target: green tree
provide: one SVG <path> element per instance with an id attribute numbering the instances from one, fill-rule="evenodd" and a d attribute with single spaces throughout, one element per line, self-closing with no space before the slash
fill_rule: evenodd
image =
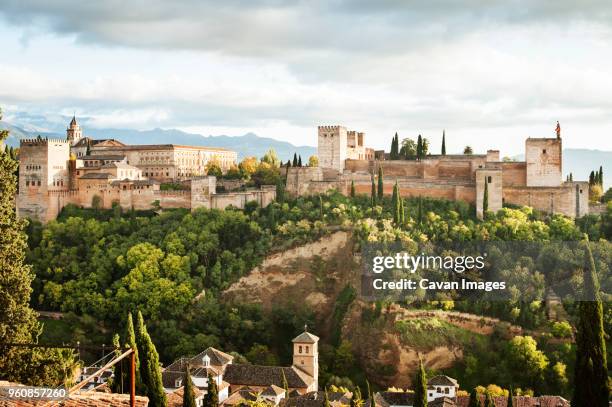
<path id="1" fill-rule="evenodd" d="M 607 406 L 609 401 L 606 346 L 604 338 L 603 317 L 603 307 L 599 291 L 599 283 L 594 261 L 588 241 L 584 246 L 585 250 L 584 273 L 584 299 L 578 306 L 578 312 L 579 318 L 576 329 L 576 360 L 574 374 L 574 392 L 572 400 L 572 407 Z"/>
<path id="2" fill-rule="evenodd" d="M 301 155 L 299 155 L 298 160 L 298 167 L 302 167 L 302 162 Z"/>
<path id="3" fill-rule="evenodd" d="M 376 186 L 375 181 L 373 176 L 372 175 L 371 182 L 371 206 L 374 207 L 376 203 Z"/>
<path id="4" fill-rule="evenodd" d="M 138 352 L 139 352 L 141 367 L 141 376 L 146 395 L 149 399 L 149 404 L 153 407 L 165 407 L 167 403 L 166 395 L 163 385 L 158 353 L 149 335 L 141 312 L 138 310 L 137 323 L 138 328 L 136 337 Z"/>
<path id="5" fill-rule="evenodd" d="M 467 155 L 471 155 L 473 154 L 473 150 L 471 146 L 466 146 L 464 149 L 463 154 Z"/>
<path id="6" fill-rule="evenodd" d="M 414 407 L 427 407 L 427 377 L 422 360 L 420 360 L 415 382 L 414 397 Z"/>
<path id="7" fill-rule="evenodd" d="M 207 383 L 207 392 L 204 398 L 203 403 L 203 407 L 218 407 L 219 403 L 218 388 L 213 376 L 209 373 Z"/>
<path id="8" fill-rule="evenodd" d="M 298 162 L 297 153 L 294 153 L 294 155 L 292 165 L 294 167 L 298 167 Z"/>
<path id="9" fill-rule="evenodd" d="M 402 146 L 400 151 L 400 155 L 405 159 L 411 159 L 415 157 L 416 157 L 416 144 L 414 140 L 409 138 L 407 138 L 402 140 Z"/>
<path id="10" fill-rule="evenodd" d="M 383 170 L 381 165 L 378 170 L 378 200 L 379 202 L 383 202 L 384 190 L 384 185 Z"/>
<path id="11" fill-rule="evenodd" d="M 17 217 L 15 210 L 15 198 L 17 181 L 15 175 L 17 164 L 7 150 L 0 150 L 0 358 L 0 379 L 34 385 L 58 386 L 67 383 L 71 380 L 72 370 L 76 366 L 72 352 L 39 348 L 11 347 L 8 343 L 36 343 L 43 327 L 37 320 L 37 314 L 29 305 L 31 293 L 31 283 L 34 277 L 29 267 L 25 263 L 25 255 L 27 248 L 27 238 L 24 232 L 27 222 Z M 0 143 L 8 137 L 8 131 L 0 129 Z M 0 109 L 0 121 L 3 114 Z"/>
<path id="12" fill-rule="evenodd" d="M 120 341 L 115 345 L 119 345 L 118 353 L 124 352 L 125 348 L 132 348 L 135 352 L 135 371 L 136 387 L 138 394 L 143 394 L 144 389 L 143 388 L 140 373 L 140 362 L 139 360 L 132 314 L 128 312 L 123 345 L 123 348 Z M 116 366 L 115 373 L 111 388 L 114 393 L 124 393 L 128 388 L 128 384 L 130 380 L 130 358 L 125 358 Z"/>
<path id="13" fill-rule="evenodd" d="M 399 196 L 399 189 L 397 181 L 395 182 L 393 189 L 392 197 L 393 209 L 393 217 L 395 225 L 400 224 L 401 220 L 401 216 L 400 214 L 401 208 L 401 204 Z"/>
<path id="14" fill-rule="evenodd" d="M 196 404 L 194 386 L 191 377 L 189 366 L 187 365 L 185 369 L 184 377 L 183 382 L 184 382 L 183 393 L 183 402 L 182 407 L 196 407 Z"/>
<path id="15" fill-rule="evenodd" d="M 488 209 L 489 199 L 488 186 L 487 177 L 485 177 L 484 182 L 483 202 L 483 217 L 487 217 L 486 216 Z"/>
<path id="16" fill-rule="evenodd" d="M 397 132 L 396 132 L 392 139 L 391 147 L 390 152 L 390 159 L 393 160 L 397 160 L 399 157 L 399 140 Z"/>
<path id="17" fill-rule="evenodd" d="M 544 379 L 544 373 L 549 363 L 548 359 L 542 351 L 537 348 L 537 342 L 530 336 L 516 336 L 509 341 L 507 350 L 506 361 L 511 369 L 517 372 L 521 372 L 519 379 L 524 387 L 534 387 L 541 384 Z"/>
<path id="18" fill-rule="evenodd" d="M 422 198 L 423 197 L 419 196 L 417 206 L 417 224 L 420 225 L 422 224 L 423 216 L 423 207 Z"/>
<path id="19" fill-rule="evenodd" d="M 351 182 L 350 192 L 350 196 L 353 198 L 354 198 L 356 194 L 355 191 L 355 185 L 353 179 Z"/>
<path id="20" fill-rule="evenodd" d="M 470 393 L 469 402 L 468 407 L 481 407 L 481 404 L 479 399 L 479 395 L 476 388 L 473 388 Z"/>
<path id="21" fill-rule="evenodd" d="M 421 159 L 423 156 L 423 140 L 421 135 L 420 134 L 418 135 L 416 151 L 417 159 Z"/>
<path id="22" fill-rule="evenodd" d="M 603 168 L 604 167 L 600 166 L 599 171 L 599 184 L 603 187 L 604 182 L 603 177 Z"/>
<path id="23" fill-rule="evenodd" d="M 511 386 L 510 386 L 508 398 L 507 405 L 506 407 L 513 407 L 514 405 L 513 399 L 514 393 L 513 387 Z"/>
<path id="24" fill-rule="evenodd" d="M 445 130 L 443 130 L 442 146 L 441 149 L 441 155 L 446 155 L 445 135 Z"/>
<path id="25" fill-rule="evenodd" d="M 595 172 L 593 171 L 591 171 L 589 175 L 589 185 L 594 185 L 596 181 L 595 180 Z"/>
<path id="26" fill-rule="evenodd" d="M 269 149 L 264 155 L 261 159 L 261 162 L 265 162 L 271 166 L 276 168 L 280 167 L 281 162 L 275 150 L 273 149 Z"/>

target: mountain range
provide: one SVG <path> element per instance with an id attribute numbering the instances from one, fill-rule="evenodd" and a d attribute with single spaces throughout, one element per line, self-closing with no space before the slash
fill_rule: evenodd
<path id="1" fill-rule="evenodd" d="M 274 149 L 281 160 L 285 161 L 293 158 L 294 153 L 301 156 L 306 163 L 309 157 L 316 154 L 316 148 L 309 146 L 296 146 L 291 143 L 257 135 L 253 133 L 248 133 L 242 136 L 228 136 L 224 135 L 214 136 L 206 136 L 190 133 L 175 129 L 163 129 L 157 128 L 149 130 L 115 129 L 108 129 L 88 128 L 84 135 L 98 139 L 113 138 L 127 144 L 166 144 L 170 143 L 182 145 L 205 146 L 226 148 L 237 151 L 239 159 L 249 156 L 261 157 L 270 149 Z M 4 121 L 0 121 L 0 129 L 6 129 L 10 131 L 6 144 L 12 146 L 18 146 L 21 138 L 33 138 L 39 135 L 43 137 L 56 137 L 65 138 L 65 133 L 38 131 L 24 128 Z"/>
<path id="2" fill-rule="evenodd" d="M 290 143 L 250 133 L 240 136 L 205 136 L 174 129 L 163 129 L 157 128 L 149 130 L 111 129 L 88 128 L 86 135 L 95 138 L 115 138 L 127 144 L 165 144 L 169 143 L 185 145 L 222 147 L 237 151 L 239 159 L 249 156 L 261 157 L 270 149 L 274 149 L 283 161 L 292 159 L 294 153 L 301 155 L 303 161 L 307 161 L 308 157 L 316 154 L 316 148 L 309 146 L 296 146 Z M 612 186 L 612 151 L 605 151 L 590 149 L 563 149 L 563 177 L 572 172 L 574 180 L 587 180 L 591 171 L 603 166 L 605 188 Z M 10 134 L 6 144 L 18 147 L 20 138 L 32 138 L 38 135 L 45 137 L 65 137 L 65 133 L 57 131 L 47 132 L 13 124 L 0 120 L 0 128 L 9 130 Z M 519 155 L 513 158 L 522 161 L 525 156 Z"/>

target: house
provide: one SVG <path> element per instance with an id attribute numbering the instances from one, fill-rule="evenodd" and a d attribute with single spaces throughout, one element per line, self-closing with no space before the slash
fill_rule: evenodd
<path id="1" fill-rule="evenodd" d="M 162 371 L 162 377 L 163 385 L 167 393 L 172 393 L 184 386 L 183 379 L 187 366 L 189 366 L 190 374 L 195 387 L 206 394 L 208 387 L 208 381 L 209 375 L 214 380 L 218 388 L 220 403 L 226 405 L 237 405 L 242 400 L 251 400 L 262 399 L 272 405 L 278 405 L 287 396 L 284 389 L 285 383 L 290 395 L 297 396 L 318 391 L 318 337 L 305 331 L 292 340 L 294 353 L 292 366 L 285 367 L 275 366 L 265 366 L 233 363 L 233 356 L 211 347 L 192 357 L 182 357 L 175 361 Z"/>
<path id="2" fill-rule="evenodd" d="M 443 375 L 435 376 L 428 380 L 427 385 L 427 398 L 428 402 L 441 398 L 445 397 L 453 399 L 456 397 L 459 386 L 458 382 L 454 379 L 448 376 Z"/>

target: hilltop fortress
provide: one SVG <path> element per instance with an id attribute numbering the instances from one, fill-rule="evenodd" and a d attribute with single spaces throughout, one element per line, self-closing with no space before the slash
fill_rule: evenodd
<path id="1" fill-rule="evenodd" d="M 275 186 L 263 186 L 259 189 L 229 193 L 217 194 L 215 176 L 205 176 L 207 166 L 212 159 L 225 172 L 236 162 L 237 156 L 236 152 L 221 148 L 186 146 L 169 144 L 157 145 L 127 145 L 115 139 L 95 140 L 84 136 L 74 116 L 66 131 L 66 139 L 53 139 L 41 138 L 20 140 L 19 192 L 17 198 L 18 215 L 46 222 L 56 218 L 62 208 L 69 204 L 87 207 L 111 208 L 115 204 L 126 210 L 133 209 L 140 210 L 156 208 L 224 208 L 230 205 L 241 208 L 249 201 L 255 201 L 264 206 L 275 199 Z M 173 185 L 169 191 L 159 187 L 164 183 Z"/>
<path id="2" fill-rule="evenodd" d="M 589 183 L 580 181 L 562 181 L 562 142 L 559 131 L 556 138 L 527 138 L 525 142 L 525 161 L 501 161 L 499 150 L 488 150 L 486 154 L 428 155 L 419 160 L 388 160 L 384 152 L 375 152 L 364 145 L 365 133 L 349 131 L 344 126 L 318 126 L 318 145 L 319 167 L 288 168 L 287 192 L 297 195 L 318 194 L 334 188 L 348 195 L 353 182 L 357 193 L 370 195 L 372 178 L 377 176 L 379 168 L 383 169 L 384 193 L 391 195 L 396 180 L 402 197 L 420 196 L 465 201 L 476 206 L 478 216 L 482 217 L 484 189 L 487 182 L 489 211 L 500 210 L 504 203 L 528 206 L 550 213 L 558 213 L 573 217 L 579 217 L 588 213 Z"/>

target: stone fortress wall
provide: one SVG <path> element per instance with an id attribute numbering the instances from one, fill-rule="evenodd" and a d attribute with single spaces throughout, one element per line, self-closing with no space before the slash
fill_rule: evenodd
<path id="1" fill-rule="evenodd" d="M 430 155 L 420 160 L 396 160 L 358 159 L 346 156 L 346 149 L 342 149 L 339 144 L 346 142 L 346 128 L 339 126 L 319 126 L 318 133 L 319 167 L 289 168 L 287 180 L 287 192 L 296 195 L 319 194 L 334 188 L 344 194 L 350 193 L 350 185 L 354 182 L 356 193 L 371 194 L 371 177 L 377 177 L 379 167 L 383 169 L 385 194 L 391 195 L 394 183 L 398 183 L 401 196 L 406 197 L 420 196 L 465 201 L 476 206 L 478 216 L 482 217 L 482 210 L 485 181 L 487 185 L 489 210 L 494 211 L 501 209 L 504 203 L 529 206 L 550 213 L 560 213 L 574 218 L 588 214 L 588 181 L 562 182 L 562 138 L 528 138 L 525 143 L 526 158 L 524 162 L 501 162 L 499 150 L 489 150 L 486 154 L 456 155 Z"/>
<path id="2" fill-rule="evenodd" d="M 168 181 L 182 185 L 182 190 L 161 190 L 159 180 L 144 176 L 140 168 L 127 163 L 127 157 L 93 167 L 83 167 L 84 159 L 91 156 L 81 154 L 78 159 L 73 147 L 81 138 L 80 132 L 74 132 L 77 120 L 73 119 L 65 140 L 40 138 L 20 140 L 20 155 L 19 192 L 16 200 L 18 215 L 46 222 L 55 219 L 66 205 L 72 204 L 88 208 L 97 200 L 100 208 L 108 209 L 117 203 L 124 210 L 144 210 L 156 208 L 187 208 L 193 210 L 198 208 L 223 209 L 231 205 L 243 209 L 247 202 L 254 201 L 261 206 L 266 206 L 276 198 L 276 186 L 269 186 L 237 192 L 217 193 L 215 176 L 180 176 Z M 199 152 L 199 149 L 180 146 L 182 150 Z"/>

